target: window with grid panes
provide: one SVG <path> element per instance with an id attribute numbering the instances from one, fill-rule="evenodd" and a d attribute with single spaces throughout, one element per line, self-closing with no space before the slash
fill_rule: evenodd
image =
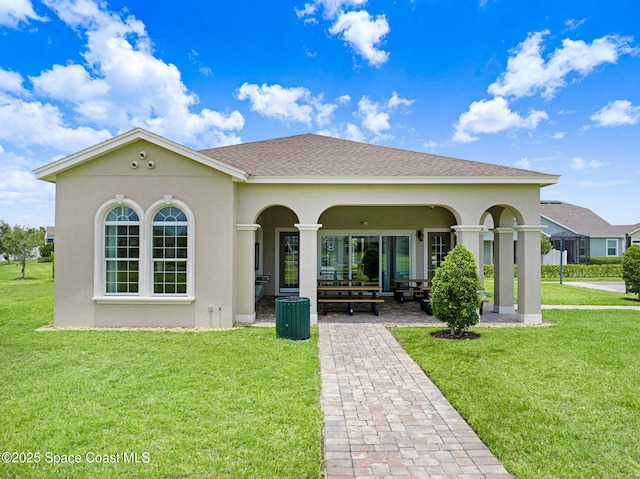
<path id="1" fill-rule="evenodd" d="M 187 294 L 188 231 L 188 219 L 184 212 L 176 206 L 166 206 L 156 213 L 153 220 L 152 256 L 153 266 L 153 293 L 158 295 L 169 294 Z"/>
<path id="2" fill-rule="evenodd" d="M 109 211 L 105 219 L 105 238 L 104 249 L 105 271 L 105 294 L 139 294 L 139 266 L 140 244 L 140 225 L 137 213 L 132 209 L 126 206 L 117 206 Z"/>

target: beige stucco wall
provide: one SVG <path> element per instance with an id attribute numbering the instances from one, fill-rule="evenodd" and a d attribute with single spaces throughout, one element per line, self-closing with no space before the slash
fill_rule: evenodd
<path id="1" fill-rule="evenodd" d="M 142 326 L 231 327 L 235 315 L 233 301 L 234 216 L 233 184 L 229 176 L 146 142 L 140 141 L 57 175 L 55 322 L 56 326 Z M 94 246 L 94 221 L 100 206 L 113 199 L 117 193 L 138 204 L 144 211 L 168 195 L 186 204 L 196 219 L 191 233 L 195 232 L 195 299 L 191 304 L 170 305 L 148 304 L 99 304 L 91 299 L 94 295 L 94 255 L 100 254 Z M 137 159 L 140 149 L 148 152 L 147 160 L 155 161 L 154 169 L 147 168 L 145 161 L 136 169 L 130 168 L 131 161 Z"/>

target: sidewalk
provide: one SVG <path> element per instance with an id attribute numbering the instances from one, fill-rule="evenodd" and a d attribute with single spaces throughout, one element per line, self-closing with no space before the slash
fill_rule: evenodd
<path id="1" fill-rule="evenodd" d="M 511 477 L 469 426 L 382 324 L 328 323 L 319 324 L 320 334 L 319 343 L 322 384 L 322 403 L 325 419 L 324 437 L 325 477 L 330 479 L 347 478 L 383 478 L 387 477 L 472 479 L 487 478 L 499 479 Z"/>

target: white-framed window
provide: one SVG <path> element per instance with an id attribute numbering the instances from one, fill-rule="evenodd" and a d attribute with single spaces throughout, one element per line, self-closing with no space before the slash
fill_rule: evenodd
<path id="1" fill-rule="evenodd" d="M 608 239 L 606 240 L 607 252 L 607 256 L 618 256 L 618 241 L 615 239 Z"/>
<path id="2" fill-rule="evenodd" d="M 187 294 L 188 259 L 189 255 L 188 241 L 189 233 L 188 219 L 185 213 L 176 206 L 165 206 L 154 215 L 152 226 L 153 227 L 152 246 L 153 276 L 153 294 Z"/>
<path id="3" fill-rule="evenodd" d="M 103 204 L 96 214 L 95 235 L 94 302 L 118 302 L 177 303 L 192 302 L 194 298 L 194 286 L 195 230 L 194 217 L 187 205 L 168 196 L 150 206 L 145 212 L 138 204 L 117 194 L 115 198 Z"/>
<path id="4" fill-rule="evenodd" d="M 140 250 L 140 221 L 137 213 L 129 206 L 120 205 L 112 208 L 106 216 L 104 223 L 104 253 L 105 291 L 106 295 L 117 294 L 126 295 L 139 293 Z"/>

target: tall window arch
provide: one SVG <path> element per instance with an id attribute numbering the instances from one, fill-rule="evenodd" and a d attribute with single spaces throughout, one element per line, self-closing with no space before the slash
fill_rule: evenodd
<path id="1" fill-rule="evenodd" d="M 188 291 L 189 261 L 190 257 L 189 246 L 189 221 L 187 215 L 179 206 L 170 205 L 162 208 L 155 213 L 152 223 L 152 247 L 153 281 L 152 290 L 154 295 L 186 295 Z"/>
<path id="2" fill-rule="evenodd" d="M 135 295 L 139 294 L 140 276 L 140 219 L 137 213 L 130 206 L 119 205 L 111 209 L 107 214 L 104 221 L 104 274 L 105 294 L 110 295 Z"/>

